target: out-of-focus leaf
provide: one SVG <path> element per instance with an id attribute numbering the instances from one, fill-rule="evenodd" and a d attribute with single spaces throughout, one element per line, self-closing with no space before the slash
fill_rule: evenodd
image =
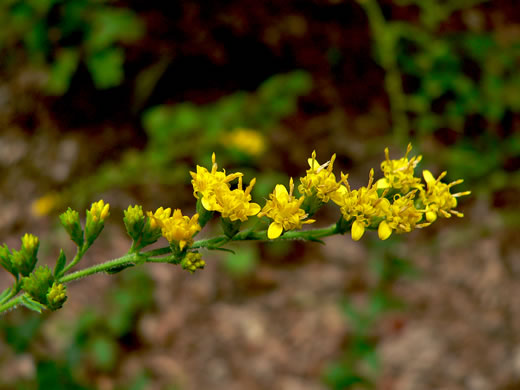
<path id="1" fill-rule="evenodd" d="M 47 92 L 52 95 L 61 95 L 66 92 L 69 87 L 71 79 L 77 68 L 79 61 L 79 52 L 75 49 L 61 49 L 58 53 L 52 66 L 51 65 L 50 76 L 46 88 Z"/>
<path id="2" fill-rule="evenodd" d="M 241 247 L 235 250 L 235 254 L 229 254 L 225 259 L 224 265 L 227 271 L 234 275 L 238 276 L 242 276 L 247 275 L 254 271 L 258 263 L 258 254 L 255 247 Z"/>
<path id="3" fill-rule="evenodd" d="M 97 368 L 103 371 L 109 371 L 113 369 L 117 361 L 118 353 L 118 347 L 114 339 L 103 335 L 98 335 L 90 341 L 86 348 L 90 356 L 94 363 Z"/>
<path id="4" fill-rule="evenodd" d="M 40 328 L 42 321 L 42 317 L 33 313 L 29 313 L 23 320 L 13 324 L 6 323 L 1 325 L 0 327 L 5 333 L 5 341 L 11 346 L 15 352 L 20 353 L 25 352 L 30 343 Z"/>
<path id="5" fill-rule="evenodd" d="M 70 371 L 70 367 L 63 366 L 54 361 L 43 361 L 38 363 L 36 375 L 38 384 L 38 389 L 67 390 L 88 390 L 88 388 L 82 386 L 75 382 Z"/>
<path id="6" fill-rule="evenodd" d="M 117 86 L 124 80 L 124 72 L 123 68 L 124 60 L 124 51 L 120 48 L 111 48 L 96 53 L 87 58 L 87 64 L 93 80 L 96 87 L 100 89 L 105 89 Z"/>
<path id="7" fill-rule="evenodd" d="M 161 77 L 174 57 L 170 56 L 164 56 L 155 63 L 144 69 L 136 76 L 133 99 L 132 103 L 133 107 L 132 108 L 133 112 L 137 112 L 141 108 L 152 93 Z"/>
<path id="8" fill-rule="evenodd" d="M 103 7 L 92 15 L 92 29 L 87 39 L 86 45 L 88 49 L 94 52 L 106 49 L 119 42 L 124 43 L 131 43 L 141 38 L 144 33 L 144 26 L 136 14 L 128 9 L 124 9 Z"/>

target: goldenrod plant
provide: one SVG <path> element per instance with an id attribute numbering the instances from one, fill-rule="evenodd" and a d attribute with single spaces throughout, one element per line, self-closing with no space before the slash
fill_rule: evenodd
<path id="1" fill-rule="evenodd" d="M 253 201 L 251 191 L 257 180 L 253 178 L 247 187 L 243 186 L 243 172 L 228 173 L 219 169 L 213 153 L 211 169 L 199 166 L 191 174 L 197 212 L 192 217 L 184 215 L 181 210 L 161 207 L 145 213 L 140 205 L 131 206 L 125 211 L 123 220 L 132 243 L 128 252 L 121 257 L 73 272 L 72 268 L 76 266 L 100 234 L 109 215 L 110 206 L 102 200 L 94 203 L 86 213 L 86 221 L 83 228 L 78 212 L 70 208 L 60 216 L 59 220 L 78 249 L 73 259 L 69 261 L 62 250 L 53 270 L 47 266 L 36 267 L 39 239 L 31 234 L 24 234 L 20 251 L 9 248 L 4 244 L 0 249 L 0 263 L 15 279 L 14 284 L 0 295 L 0 314 L 20 305 L 39 312 L 44 309 L 55 310 L 60 309 L 67 299 L 65 284 L 98 273 L 115 273 L 132 266 L 147 263 L 168 263 L 178 265 L 192 274 L 206 265 L 201 252 L 205 250 L 218 250 L 231 251 L 224 246 L 230 242 L 249 241 L 303 240 L 321 242 L 321 238 L 349 232 L 353 240 L 360 240 L 367 230 L 375 230 L 382 241 L 394 234 L 407 233 L 414 229 L 427 227 L 439 218 L 462 217 L 462 213 L 456 211 L 457 198 L 471 192 L 451 193 L 451 188 L 463 180 L 458 180 L 448 184 L 441 181 L 447 172 L 442 173 L 436 178 L 427 170 L 422 171 L 423 181 L 415 175 L 415 169 L 422 156 L 408 157 L 412 148 L 409 144 L 405 157 L 395 160 L 389 159 L 389 149 L 385 149 L 386 159 L 380 164 L 384 176 L 376 182 L 374 170 L 370 171 L 368 185 L 353 190 L 348 181 L 348 175 L 341 172 L 339 181 L 333 171 L 335 155 L 327 162 L 319 165 L 314 151 L 309 159 L 310 168 L 300 180 L 299 195 L 295 195 L 295 184 L 291 177 L 288 190 L 283 184 L 277 184 L 263 207 Z M 328 202 L 339 206 L 339 222 L 327 227 L 302 230 L 303 225 L 316 223 L 312 216 Z M 220 218 L 223 234 L 210 238 L 195 240 L 196 236 L 214 216 Z M 159 249 L 144 250 L 148 246 L 163 236 L 169 244 Z M 244 228 L 244 223 L 254 220 L 250 227 Z"/>

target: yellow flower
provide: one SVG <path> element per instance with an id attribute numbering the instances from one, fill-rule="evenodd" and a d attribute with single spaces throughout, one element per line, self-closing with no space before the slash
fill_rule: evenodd
<path id="1" fill-rule="evenodd" d="M 390 203 L 386 198 L 381 203 L 381 207 L 384 211 L 386 215 L 385 220 L 380 223 L 378 229 L 378 235 L 381 240 L 385 240 L 390 237 L 393 231 L 400 233 L 409 232 L 416 227 L 423 227 L 429 224 L 416 225 L 422 219 L 423 215 L 420 211 L 415 208 L 414 199 L 416 191 L 412 191 L 405 196 L 395 195 L 393 203 Z"/>
<path id="2" fill-rule="evenodd" d="M 103 200 L 100 200 L 97 202 L 92 203 L 91 207 L 90 212 L 91 213 L 93 222 L 104 221 L 109 215 L 109 207 L 110 207 L 108 203 L 105 204 Z"/>
<path id="3" fill-rule="evenodd" d="M 222 143 L 228 147 L 235 148 L 251 156 L 257 156 L 261 155 L 264 151 L 266 146 L 265 137 L 259 132 L 255 130 L 251 129 L 242 128 L 238 128 L 233 131 L 225 135 L 222 140 Z"/>
<path id="4" fill-rule="evenodd" d="M 27 251 L 32 252 L 39 246 L 39 239 L 38 237 L 28 233 L 27 233 L 21 238 L 22 243 L 22 247 L 26 249 Z"/>
<path id="5" fill-rule="evenodd" d="M 450 188 L 455 185 L 462 183 L 462 179 L 457 180 L 448 184 L 439 181 L 448 174 L 445 170 L 436 180 L 429 170 L 423 170 L 423 176 L 427 186 L 427 190 L 421 192 L 421 199 L 425 207 L 426 220 L 429 222 L 434 222 L 438 216 L 449 218 L 452 214 L 463 218 L 463 214 L 453 209 L 457 206 L 457 197 L 468 195 L 472 192 L 470 191 L 461 192 L 453 194 L 450 193 Z"/>
<path id="6" fill-rule="evenodd" d="M 157 227 L 162 227 L 161 222 L 169 218 L 171 214 L 171 208 L 163 209 L 165 208 L 161 207 L 157 209 L 155 213 L 148 211 L 147 214 L 150 219 L 150 225 L 151 229 L 155 229 Z"/>
<path id="7" fill-rule="evenodd" d="M 336 183 L 336 178 L 332 171 L 336 155 L 334 154 L 329 161 L 321 165 L 316 161 L 316 153 L 314 150 L 311 157 L 307 160 L 311 168 L 306 171 L 306 176 L 300 179 L 301 184 L 298 188 L 299 192 L 308 197 L 315 195 L 324 203 L 328 202 L 330 198 L 330 194 L 334 193 L 340 186 L 340 183 Z"/>
<path id="8" fill-rule="evenodd" d="M 259 217 L 266 216 L 273 220 L 269 227 L 267 235 L 269 239 L 274 239 L 280 236 L 285 229 L 285 231 L 302 228 L 302 224 L 309 224 L 316 221 L 311 219 L 303 221 L 308 215 L 300 207 L 304 200 L 303 196 L 298 199 L 293 197 L 294 184 L 292 177 L 290 180 L 290 191 L 288 192 L 285 186 L 280 184 L 276 185 L 275 189 L 263 209 L 258 215 Z"/>
<path id="9" fill-rule="evenodd" d="M 175 209 L 171 217 L 164 217 L 167 213 L 169 216 L 169 210 L 166 214 L 167 209 L 157 217 L 149 212 L 148 214 L 152 220 L 154 220 L 157 225 L 161 227 L 162 234 L 170 243 L 177 242 L 181 251 L 187 244 L 191 244 L 193 241 L 192 237 L 199 231 L 201 230 L 198 220 L 199 215 L 195 214 L 191 219 L 187 216 L 183 216 L 180 209 Z"/>
<path id="10" fill-rule="evenodd" d="M 243 190 L 242 177 L 239 177 L 238 188 L 233 190 L 226 187 L 223 187 L 215 192 L 215 198 L 214 209 L 221 213 L 222 217 L 227 218 L 233 221 L 239 220 L 243 222 L 247 220 L 249 216 L 254 216 L 260 212 L 261 208 L 257 203 L 250 203 L 251 199 L 250 193 L 257 179 L 252 179 L 249 185 L 245 190 Z"/>
<path id="11" fill-rule="evenodd" d="M 357 241 L 363 236 L 366 227 L 370 226 L 374 218 L 380 217 L 384 216 L 384 205 L 380 203 L 387 201 L 385 198 L 378 196 L 376 187 L 372 185 L 373 183 L 374 170 L 372 168 L 369 175 L 369 182 L 367 187 L 362 187 L 357 190 L 351 190 L 350 186 L 347 180 L 348 175 L 341 174 L 343 183 L 337 191 L 331 195 L 331 199 L 338 205 L 345 220 L 348 221 L 354 219 L 351 229 L 351 235 L 353 240 Z"/>
<path id="12" fill-rule="evenodd" d="M 49 193 L 34 201 L 31 206 L 31 210 L 32 214 L 39 217 L 47 215 L 53 210 L 55 209 L 60 200 L 60 196 L 56 193 Z"/>
<path id="13" fill-rule="evenodd" d="M 413 188 L 418 188 L 421 186 L 420 182 L 420 178 L 414 177 L 414 169 L 421 160 L 423 156 L 415 156 L 409 159 L 408 160 L 408 155 L 412 149 L 411 144 L 408 144 L 407 151 L 403 158 L 396 160 L 390 160 L 389 155 L 389 149 L 385 147 L 385 155 L 386 159 L 381 164 L 381 169 L 383 172 L 385 177 L 379 180 L 376 184 L 378 189 L 393 188 L 405 193 L 409 192 Z"/>
<path id="14" fill-rule="evenodd" d="M 192 179 L 192 183 L 194 191 L 194 195 L 198 200 L 201 195 L 201 202 L 204 208 L 209 211 L 215 211 L 219 208 L 216 202 L 216 192 L 227 189 L 229 189 L 229 182 L 244 175 L 241 173 L 234 173 L 226 176 L 225 170 L 219 172 L 214 153 L 212 155 L 212 169 L 210 173 L 205 167 L 197 166 L 196 172 L 190 172 Z"/>

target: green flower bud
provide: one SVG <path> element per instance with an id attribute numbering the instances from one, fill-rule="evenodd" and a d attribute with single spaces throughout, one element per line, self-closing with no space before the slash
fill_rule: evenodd
<path id="1" fill-rule="evenodd" d="M 64 303 L 67 299 L 66 292 L 66 288 L 63 284 L 59 284 L 54 282 L 52 286 L 48 291 L 46 296 L 47 306 L 49 309 L 54 311 L 60 309 Z"/>
<path id="2" fill-rule="evenodd" d="M 230 219 L 226 218 L 221 218 L 221 222 L 225 235 L 230 238 L 233 238 L 238 232 L 240 230 L 241 222 L 240 220 L 232 221 Z"/>
<path id="3" fill-rule="evenodd" d="M 325 203 L 318 197 L 315 190 L 312 190 L 312 195 L 308 196 L 305 196 L 304 200 L 301 206 L 302 209 L 306 212 L 308 217 L 310 217 L 314 215 Z"/>
<path id="4" fill-rule="evenodd" d="M 162 235 L 161 227 L 154 223 L 152 223 L 153 220 L 149 217 L 147 217 L 142 232 L 140 246 L 142 248 L 146 246 L 156 242 Z"/>
<path id="5" fill-rule="evenodd" d="M 196 203 L 196 212 L 198 213 L 199 217 L 198 222 L 201 227 L 201 229 L 207 224 L 212 217 L 214 213 L 214 211 L 210 211 L 203 207 L 201 199 L 202 199 L 202 195 L 199 195 L 199 196 Z"/>
<path id="6" fill-rule="evenodd" d="M 124 217 L 123 219 L 127 232 L 134 242 L 138 242 L 141 237 L 145 223 L 145 217 L 141 206 L 136 205 L 134 206 L 129 206 L 127 210 L 124 211 Z"/>
<path id="7" fill-rule="evenodd" d="M 17 277 L 18 273 L 18 272 L 17 268 L 13 265 L 11 258 L 12 255 L 10 250 L 9 249 L 5 243 L 3 246 L 0 246 L 0 265 L 3 267 L 14 276 Z"/>
<path id="8" fill-rule="evenodd" d="M 22 243 L 22 249 L 26 251 L 27 251 L 27 253 L 32 255 L 36 253 L 38 251 L 39 245 L 39 238 L 31 234 L 26 233 L 21 239 Z"/>
<path id="9" fill-rule="evenodd" d="M 340 216 L 340 219 L 337 221 L 336 226 L 336 231 L 340 234 L 344 234 L 351 229 L 351 227 L 354 221 L 354 219 L 350 219 L 349 221 L 346 221 L 343 216 Z"/>
<path id="10" fill-rule="evenodd" d="M 22 237 L 22 245 L 21 250 L 17 251 L 13 251 L 10 257 L 12 265 L 22 276 L 28 276 L 33 270 L 36 264 L 37 260 L 37 254 L 39 247 L 39 241 L 37 237 L 30 234 L 27 234 Z"/>
<path id="11" fill-rule="evenodd" d="M 77 211 L 73 210 L 69 206 L 68 210 L 60 215 L 60 220 L 63 227 L 64 227 L 72 241 L 79 247 L 83 246 L 84 239 L 83 230 L 80 223 L 79 215 Z"/>
<path id="12" fill-rule="evenodd" d="M 205 265 L 205 261 L 203 259 L 202 261 L 202 256 L 197 252 L 189 252 L 181 262 L 181 267 L 191 273 L 193 273 L 198 269 L 203 269 Z"/>
<path id="13" fill-rule="evenodd" d="M 104 227 L 104 223 L 105 219 L 109 216 L 109 203 L 105 204 L 103 200 L 92 203 L 91 209 L 86 211 L 87 216 L 86 220 L 85 231 L 85 238 L 89 248 L 102 231 Z"/>
<path id="14" fill-rule="evenodd" d="M 51 269 L 47 266 L 39 266 L 36 270 L 27 277 L 23 277 L 23 289 L 35 300 L 43 304 L 47 304 L 47 298 L 46 298 L 48 291 L 52 284 L 54 280 Z"/>

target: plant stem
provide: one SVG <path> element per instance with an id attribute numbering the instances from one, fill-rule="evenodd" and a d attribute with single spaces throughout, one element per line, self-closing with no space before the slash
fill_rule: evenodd
<path id="1" fill-rule="evenodd" d="M 72 261 L 63 269 L 61 273 L 62 275 L 64 274 L 78 263 L 81 259 L 88 248 L 85 242 L 81 247 L 78 247 L 76 254 Z"/>
<path id="2" fill-rule="evenodd" d="M 131 253 L 116 259 L 110 260 L 103 263 L 92 266 L 75 272 L 64 276 L 59 279 L 59 283 L 67 283 L 90 275 L 109 270 L 109 269 L 121 266 L 138 261 L 138 255 L 134 253 Z"/>
<path id="3" fill-rule="evenodd" d="M 140 253 L 129 253 L 121 257 L 104 262 L 60 277 L 57 281 L 64 284 L 98 273 L 108 271 L 112 269 L 129 265 L 145 263 L 167 263 L 178 264 L 180 261 L 178 254 L 172 253 L 172 249 L 169 246 Z M 302 240 L 315 241 L 325 237 L 339 233 L 338 226 L 334 224 L 326 228 L 314 229 L 303 231 L 290 231 L 286 232 L 276 239 L 270 240 L 267 236 L 267 230 L 255 232 L 249 229 L 238 233 L 231 238 L 224 236 L 219 236 L 209 239 L 195 241 L 190 248 L 196 249 L 200 248 L 215 249 L 231 241 L 245 241 L 250 240 L 274 242 L 288 240 Z M 0 314 L 20 304 L 22 300 L 23 294 L 16 296 L 20 289 L 15 287 L 12 292 L 4 299 L 4 303 L 0 305 Z M 65 269 L 69 269 L 79 262 L 84 253 L 83 246 Z"/>
<path id="4" fill-rule="evenodd" d="M 0 305 L 0 315 L 6 311 L 7 311 L 15 307 L 21 303 L 22 297 L 25 295 L 23 294 L 11 299 L 2 305 Z"/>

